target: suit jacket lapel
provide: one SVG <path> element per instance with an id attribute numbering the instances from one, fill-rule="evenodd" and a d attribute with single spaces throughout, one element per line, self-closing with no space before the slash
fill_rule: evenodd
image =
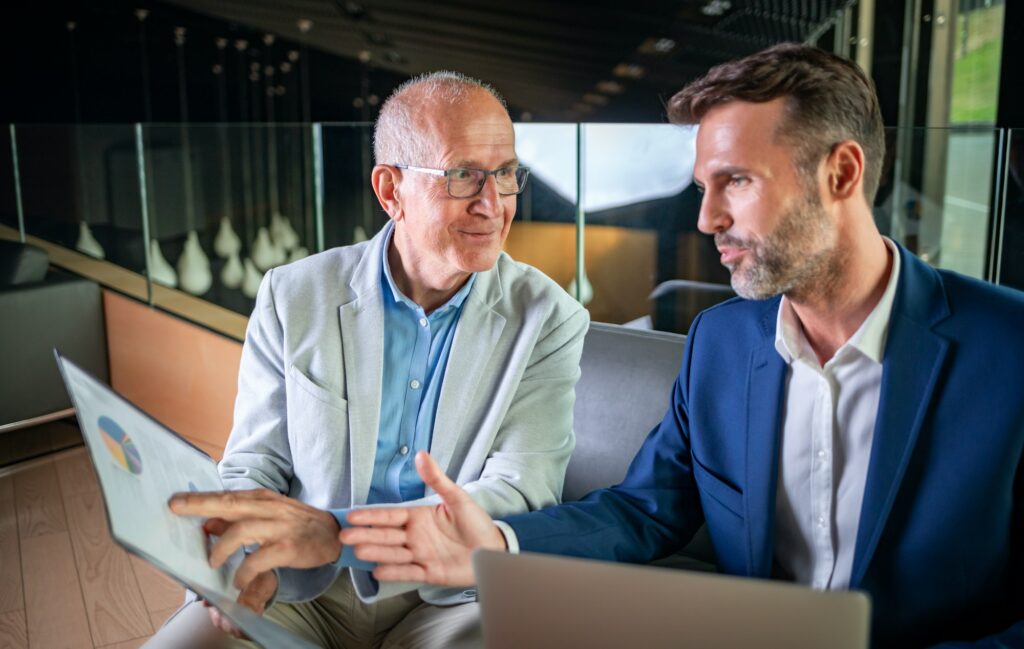
<path id="1" fill-rule="evenodd" d="M 759 577 L 770 577 L 774 547 L 774 522 L 776 485 L 778 473 L 778 457 L 786 372 L 787 366 L 774 348 L 775 318 L 778 310 L 779 298 L 766 302 L 761 324 L 764 340 L 751 354 L 746 401 L 746 483 L 744 487 L 748 540 L 748 575 Z"/>
<path id="2" fill-rule="evenodd" d="M 356 297 L 351 301 L 339 307 L 339 312 L 348 409 L 351 489 L 353 505 L 365 504 L 369 492 L 375 458 L 379 427 L 383 358 L 383 307 L 381 299 L 380 277 L 384 242 L 392 227 L 389 223 L 369 244 L 352 277 L 350 285 Z"/>
<path id="3" fill-rule="evenodd" d="M 475 405 L 478 400 L 491 397 L 479 390 L 483 373 L 487 367 L 496 348 L 506 321 L 505 317 L 495 311 L 493 307 L 503 297 L 497 268 L 478 274 L 470 294 L 464 303 L 451 347 L 438 402 L 430 451 L 442 470 L 447 472 L 463 436 L 477 432 L 466 430 L 464 421 L 467 413 L 487 410 Z"/>
<path id="4" fill-rule="evenodd" d="M 930 330 L 936 323 L 948 315 L 948 307 L 937 272 L 900 247 L 901 270 L 886 342 L 880 398 L 858 531 L 850 587 L 857 587 L 862 581 L 879 541 L 908 465 L 948 350 L 949 341 Z"/>

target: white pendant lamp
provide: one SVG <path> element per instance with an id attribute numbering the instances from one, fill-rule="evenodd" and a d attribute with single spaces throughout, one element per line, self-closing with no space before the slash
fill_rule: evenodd
<path id="1" fill-rule="evenodd" d="M 158 240 L 152 239 L 150 243 L 149 275 L 152 281 L 173 288 L 177 286 L 177 276 L 174 270 L 166 260 L 162 254 Z"/>
<path id="2" fill-rule="evenodd" d="M 235 232 L 228 216 L 223 216 L 220 221 L 217 234 L 214 241 L 214 250 L 217 255 L 222 258 L 229 258 L 233 255 L 237 256 L 241 248 L 241 240 Z"/>
<path id="3" fill-rule="evenodd" d="M 209 291 L 213 280 L 210 264 L 208 259 L 199 242 L 197 234 L 194 230 L 189 233 L 182 253 L 178 261 L 177 267 L 181 288 L 194 295 L 202 295 Z"/>
<path id="4" fill-rule="evenodd" d="M 241 286 L 244 276 L 244 268 L 236 251 L 230 254 L 227 262 L 221 271 L 220 275 L 220 279 L 223 285 L 229 289 L 235 289 Z"/>
<path id="5" fill-rule="evenodd" d="M 258 292 L 259 287 L 262 281 L 263 275 L 257 268 L 253 261 L 247 257 L 244 262 L 244 273 L 241 290 L 246 297 L 255 298 Z"/>
<path id="6" fill-rule="evenodd" d="M 78 251 L 96 258 L 101 259 L 105 259 L 105 251 L 99 243 L 94 237 L 89 226 L 84 220 L 79 223 L 79 235 L 75 246 Z"/>
<path id="7" fill-rule="evenodd" d="M 285 254 L 283 250 L 275 246 L 266 227 L 260 227 L 257 233 L 256 239 L 252 247 L 252 252 L 251 259 L 259 270 L 264 271 L 281 264 L 285 262 Z"/>
<path id="8" fill-rule="evenodd" d="M 299 242 L 298 236 L 287 217 L 275 212 L 271 218 L 270 234 L 275 245 L 286 251 L 290 251 L 297 247 Z"/>
<path id="9" fill-rule="evenodd" d="M 592 302 L 594 295 L 594 290 L 584 268 L 582 275 L 582 280 L 580 284 L 579 299 L 580 303 L 585 306 Z M 577 280 L 575 276 L 566 288 L 566 291 L 575 298 L 577 294 Z"/>

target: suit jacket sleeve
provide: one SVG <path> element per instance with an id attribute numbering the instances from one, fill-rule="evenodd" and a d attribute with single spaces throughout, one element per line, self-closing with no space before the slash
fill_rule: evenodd
<path id="1" fill-rule="evenodd" d="M 533 347 L 532 354 L 494 441 L 480 476 L 462 486 L 481 507 L 494 517 L 533 510 L 559 502 L 566 468 L 574 446 L 572 419 L 575 397 L 574 387 L 580 376 L 579 365 L 584 338 L 589 324 L 589 315 L 584 309 L 575 309 L 571 315 L 540 338 Z M 361 599 L 370 602 L 419 587 L 424 600 L 437 604 L 452 604 L 474 599 L 475 592 L 424 586 L 420 584 L 378 584 L 366 571 L 352 570 L 353 582 Z M 437 505 L 442 500 L 435 494 L 400 506 Z"/>
<path id="2" fill-rule="evenodd" d="M 595 491 L 579 501 L 546 508 L 537 512 L 505 518 L 515 531 L 521 550 L 626 562 L 646 562 L 671 553 L 686 544 L 703 522 L 703 514 L 693 471 L 689 437 L 690 433 L 687 400 L 692 349 L 700 322 L 699 316 L 690 329 L 680 373 L 673 386 L 670 406 L 662 422 L 651 432 L 632 462 L 624 479 L 619 485 Z"/>

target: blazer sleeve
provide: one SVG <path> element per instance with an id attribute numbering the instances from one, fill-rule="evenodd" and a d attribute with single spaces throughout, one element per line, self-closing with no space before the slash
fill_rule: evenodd
<path id="1" fill-rule="evenodd" d="M 579 364 L 589 320 L 589 313 L 580 307 L 538 339 L 478 479 L 461 485 L 475 501 L 493 517 L 534 510 L 559 502 L 566 469 L 575 443 L 572 420 L 575 397 L 574 387 L 580 376 Z M 378 584 L 368 572 L 352 569 L 351 573 L 357 593 L 364 601 L 371 602 L 419 587 L 424 600 L 437 604 L 452 604 L 474 599 L 476 592 L 423 586 L 419 584 Z M 403 507 L 439 504 L 441 498 L 435 494 L 415 501 L 401 503 Z"/>
<path id="2" fill-rule="evenodd" d="M 284 494 L 288 493 L 293 470 L 287 427 L 286 383 L 283 353 L 283 328 L 277 312 L 274 294 L 274 271 L 270 269 L 265 276 L 258 291 L 255 307 L 247 327 L 240 366 L 233 425 L 224 456 L 218 466 L 225 489 L 240 490 L 265 488 Z M 309 569 L 277 569 L 278 587 L 271 601 L 303 601 L 311 599 L 327 589 L 341 570 L 333 564 Z"/>
<path id="3" fill-rule="evenodd" d="M 515 531 L 521 551 L 549 553 L 614 561 L 647 562 L 666 555 L 685 545 L 703 522 L 704 518 L 691 461 L 688 407 L 688 386 L 693 347 L 700 321 L 699 316 L 692 325 L 685 349 L 681 370 L 673 386 L 669 409 L 662 421 L 649 435 L 633 460 L 623 481 L 618 485 L 593 492 L 579 501 L 546 508 L 537 512 L 512 516 L 504 519 Z"/>
<path id="4" fill-rule="evenodd" d="M 285 378 L 283 356 L 283 329 L 276 310 L 273 292 L 273 269 L 265 275 L 258 292 L 254 310 L 247 327 L 240 366 L 232 430 L 219 469 L 225 487 L 230 490 L 265 488 L 287 494 L 293 472 L 291 455 L 288 441 Z"/>

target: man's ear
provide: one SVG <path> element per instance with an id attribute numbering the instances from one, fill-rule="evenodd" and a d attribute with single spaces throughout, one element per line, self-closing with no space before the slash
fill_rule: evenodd
<path id="1" fill-rule="evenodd" d="M 833 200 L 845 200 L 862 193 L 865 158 L 864 152 L 861 146 L 853 140 L 844 140 L 835 145 L 826 160 L 828 191 Z"/>
<path id="2" fill-rule="evenodd" d="M 382 208 L 394 222 L 401 221 L 404 215 L 400 198 L 398 185 L 401 179 L 401 171 L 394 167 L 386 165 L 376 165 L 373 169 L 371 175 L 371 184 L 374 192 Z"/>

